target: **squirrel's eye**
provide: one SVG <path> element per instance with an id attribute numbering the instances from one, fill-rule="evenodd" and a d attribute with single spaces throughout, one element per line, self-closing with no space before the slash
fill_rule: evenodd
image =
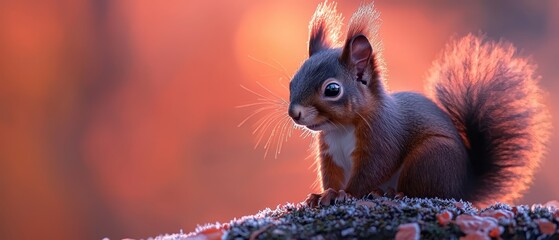
<path id="1" fill-rule="evenodd" d="M 339 95 L 341 90 L 341 88 L 339 84 L 335 83 L 329 83 L 326 87 L 324 91 L 324 95 L 327 97 L 335 97 Z"/>

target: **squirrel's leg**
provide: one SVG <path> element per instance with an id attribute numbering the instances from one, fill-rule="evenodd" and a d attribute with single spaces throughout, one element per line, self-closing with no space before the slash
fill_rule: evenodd
<path id="1" fill-rule="evenodd" d="M 399 159 L 399 151 L 394 151 L 389 148 L 380 148 L 367 141 L 359 142 L 358 140 L 357 146 L 352 155 L 352 167 L 351 174 L 345 189 L 347 193 L 354 197 L 360 198 L 369 194 L 376 195 L 385 195 L 384 191 L 380 188 L 382 184 L 391 178 L 398 171 L 400 162 Z M 357 139 L 369 139 L 371 136 L 364 135 L 362 136 L 358 136 Z M 358 132 L 367 132 L 365 131 L 355 131 Z"/>
<path id="2" fill-rule="evenodd" d="M 406 196 L 413 197 L 432 197 L 461 199 L 465 196 L 468 177 L 468 157 L 464 146 L 460 141 L 452 138 L 435 137 L 423 141 L 421 144 L 412 149 L 404 161 L 398 184 L 398 191 L 403 192 Z"/>
<path id="3" fill-rule="evenodd" d="M 322 186 L 323 193 L 319 194 L 310 193 L 305 201 L 308 206 L 312 207 L 320 205 L 324 205 L 327 206 L 336 201 L 341 201 L 345 200 L 347 196 L 343 190 L 341 189 L 345 178 L 343 169 L 334 163 L 333 159 L 329 155 L 321 153 L 320 158 L 320 179 Z"/>

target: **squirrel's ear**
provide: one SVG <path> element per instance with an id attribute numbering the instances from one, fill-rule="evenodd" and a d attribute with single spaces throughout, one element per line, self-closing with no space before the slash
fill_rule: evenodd
<path id="1" fill-rule="evenodd" d="M 371 45 L 368 40 L 364 35 L 357 35 L 349 40 L 344 48 L 342 55 L 342 59 L 346 64 L 352 71 L 354 73 L 358 75 L 362 75 L 370 61 L 372 54 L 372 49 Z"/>
<path id="2" fill-rule="evenodd" d="M 334 2 L 330 3 L 326 0 L 323 3 L 319 4 L 309 24 L 309 44 L 308 48 L 309 52 L 309 57 L 316 53 L 326 49 L 338 47 L 339 43 L 339 38 L 342 20 L 341 14 L 338 14 L 336 10 L 336 3 Z"/>

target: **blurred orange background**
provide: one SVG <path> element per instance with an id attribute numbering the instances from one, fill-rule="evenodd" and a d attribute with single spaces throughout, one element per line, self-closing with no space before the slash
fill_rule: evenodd
<path id="1" fill-rule="evenodd" d="M 253 149 L 256 139 L 249 124 L 238 129 L 237 125 L 250 113 L 250 109 L 239 109 L 234 106 L 255 102 L 257 97 L 241 88 L 239 84 L 258 90 L 257 80 L 281 96 L 288 97 L 285 74 L 292 75 L 307 55 L 307 23 L 319 1 L 206 1 L 176 0 L 160 1 L 106 0 L 84 1 L 59 0 L 43 1 L 8 1 L 0 1 L 0 239 L 56 239 L 144 238 L 164 233 L 194 230 L 197 224 L 228 220 L 284 203 L 301 201 L 311 191 L 315 176 L 308 150 L 309 138 L 303 139 L 295 132 L 276 159 L 270 154 L 265 159 L 263 148 Z M 493 39 L 505 38 L 540 65 L 541 86 L 549 92 L 548 103 L 554 117 L 554 125 L 559 126 L 559 68 L 559 1 L 541 1 L 401 1 L 377 1 L 383 23 L 381 31 L 389 73 L 388 80 L 390 89 L 423 91 L 423 79 L 431 62 L 451 37 L 481 31 Z M 553 131 L 550 151 L 537 174 L 534 185 L 519 204 L 543 203 L 559 198 L 557 130 Z M 337 6 L 347 19 L 361 1 L 343 1 Z"/>

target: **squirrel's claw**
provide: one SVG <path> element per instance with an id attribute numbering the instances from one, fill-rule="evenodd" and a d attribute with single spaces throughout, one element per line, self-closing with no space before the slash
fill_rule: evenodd
<path id="1" fill-rule="evenodd" d="M 332 204 L 335 204 L 347 200 L 348 196 L 348 195 L 344 190 L 340 190 L 338 191 L 331 188 L 330 188 L 326 190 L 321 194 L 315 194 L 313 193 L 309 194 L 305 202 L 309 207 L 328 206 Z"/>
<path id="2" fill-rule="evenodd" d="M 385 197 L 391 198 L 395 198 L 396 194 L 396 190 L 393 188 L 391 187 L 390 186 L 384 194 Z"/>
<path id="3" fill-rule="evenodd" d="M 382 189 L 378 188 L 376 188 L 367 195 L 367 198 L 371 199 L 373 198 L 384 197 L 397 199 L 401 199 L 405 196 L 403 192 L 397 192 L 394 188 L 390 187 L 386 190 L 388 191 L 383 191 Z"/>
<path id="4" fill-rule="evenodd" d="M 338 193 L 337 198 L 336 196 L 335 200 L 336 205 L 337 203 L 346 201 L 349 196 L 348 195 L 344 190 L 339 190 Z"/>
<path id="5" fill-rule="evenodd" d="M 319 200 L 321 198 L 321 194 L 318 194 L 312 193 L 308 195 L 305 201 L 306 205 L 309 207 L 313 208 L 318 206 Z"/>
<path id="6" fill-rule="evenodd" d="M 397 199 L 401 199 L 405 196 L 403 192 L 397 192 L 394 198 Z"/>
<path id="7" fill-rule="evenodd" d="M 403 192 L 397 192 L 395 188 L 389 187 L 385 193 L 384 194 L 385 197 L 396 199 L 401 199 L 405 196 Z"/>
<path id="8" fill-rule="evenodd" d="M 338 191 L 331 188 L 329 188 L 320 195 L 322 195 L 320 198 L 318 203 L 322 206 L 329 206 L 329 205 L 344 201 L 347 199 L 347 195 L 344 190 L 340 190 Z"/>
<path id="9" fill-rule="evenodd" d="M 378 188 L 376 188 L 372 190 L 368 195 L 370 197 L 374 198 L 381 197 L 385 195 L 385 193 L 382 189 Z"/>

